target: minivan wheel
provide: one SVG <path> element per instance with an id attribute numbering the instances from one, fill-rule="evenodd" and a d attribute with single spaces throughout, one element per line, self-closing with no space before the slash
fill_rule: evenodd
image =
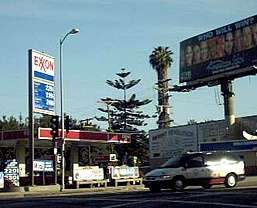
<path id="1" fill-rule="evenodd" d="M 182 191 L 184 189 L 185 185 L 185 180 L 183 178 L 179 177 L 175 178 L 174 178 L 172 182 L 172 189 L 176 191 Z"/>
<path id="2" fill-rule="evenodd" d="M 159 185 L 150 185 L 149 188 L 150 192 L 160 192 L 160 190 L 161 190 Z"/>
<path id="3" fill-rule="evenodd" d="M 237 184 L 237 176 L 235 174 L 231 173 L 227 175 L 225 179 L 225 185 L 227 188 L 231 188 L 236 186 Z"/>

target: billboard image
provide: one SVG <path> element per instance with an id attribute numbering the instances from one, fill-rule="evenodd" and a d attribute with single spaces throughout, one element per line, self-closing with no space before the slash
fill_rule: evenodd
<path id="1" fill-rule="evenodd" d="M 207 32 L 185 40 L 180 43 L 180 83 L 194 81 L 199 79 L 203 80 L 207 79 L 212 80 L 222 77 L 220 76 L 228 73 L 232 75 L 239 74 L 243 69 L 257 64 L 257 15 L 245 19 Z"/>

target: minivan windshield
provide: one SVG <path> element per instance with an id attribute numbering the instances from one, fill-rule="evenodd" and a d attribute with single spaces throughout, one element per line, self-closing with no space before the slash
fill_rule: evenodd
<path id="1" fill-rule="evenodd" d="M 177 158 L 172 158 L 167 161 L 162 165 L 161 164 L 161 168 L 177 168 L 181 166 L 181 157 L 175 157 Z"/>

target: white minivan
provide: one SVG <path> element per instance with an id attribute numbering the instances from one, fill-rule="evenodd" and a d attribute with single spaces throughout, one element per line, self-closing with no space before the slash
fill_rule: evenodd
<path id="1" fill-rule="evenodd" d="M 208 153 L 198 152 L 191 153 L 186 153 L 181 156 L 177 158 L 173 158 L 164 163 L 161 167 L 153 170 L 149 172 L 145 175 L 143 180 L 143 184 L 151 190 L 149 191 L 155 192 L 159 191 L 165 188 L 170 188 L 179 191 L 183 190 L 186 186 L 199 185 L 205 188 L 209 188 L 213 185 L 221 184 L 225 184 L 226 187 L 232 187 L 236 186 L 238 181 L 243 180 L 245 177 L 244 161 L 239 157 L 235 155 L 230 152 L 212 152 Z"/>

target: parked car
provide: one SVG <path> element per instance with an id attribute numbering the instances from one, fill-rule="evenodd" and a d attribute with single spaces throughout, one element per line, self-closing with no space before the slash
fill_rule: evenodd
<path id="1" fill-rule="evenodd" d="M 149 172 L 145 175 L 143 180 L 143 184 L 151 190 L 149 191 L 155 192 L 159 191 L 164 188 L 170 188 L 179 191 L 183 190 L 187 186 L 195 185 L 199 186 L 199 185 L 207 189 L 212 187 L 212 185 L 223 184 L 227 187 L 231 188 L 236 186 L 238 181 L 245 179 L 244 161 L 240 158 L 230 152 L 210 152 L 208 153 L 196 152 L 193 153 L 184 153 L 181 157 L 173 158 L 164 163 L 161 167 L 153 170 Z"/>

